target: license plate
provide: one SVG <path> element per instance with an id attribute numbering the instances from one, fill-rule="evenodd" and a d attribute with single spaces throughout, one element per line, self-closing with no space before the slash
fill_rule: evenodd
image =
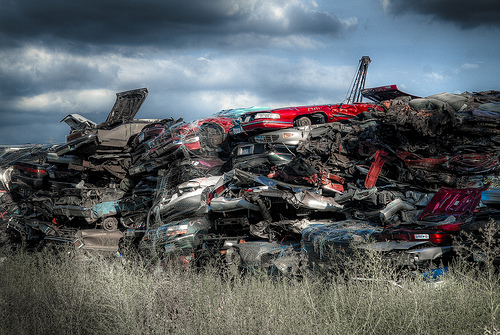
<path id="1" fill-rule="evenodd" d="M 171 244 L 168 244 L 164 246 L 165 252 L 167 252 L 167 253 L 175 251 L 175 246 Z"/>
<path id="2" fill-rule="evenodd" d="M 243 132 L 243 130 L 241 126 L 235 126 L 237 127 L 233 127 L 233 133 L 235 134 L 239 134 Z"/>
<path id="3" fill-rule="evenodd" d="M 414 237 L 415 239 L 420 240 L 427 240 L 429 239 L 429 235 L 427 234 L 415 234 Z"/>
<path id="4" fill-rule="evenodd" d="M 240 155 L 248 155 L 252 153 L 251 147 L 244 147 L 240 149 L 241 151 L 240 150 Z"/>
<path id="5" fill-rule="evenodd" d="M 486 259 L 484 254 L 480 252 L 474 252 L 473 254 L 473 258 L 475 262 L 485 262 Z"/>

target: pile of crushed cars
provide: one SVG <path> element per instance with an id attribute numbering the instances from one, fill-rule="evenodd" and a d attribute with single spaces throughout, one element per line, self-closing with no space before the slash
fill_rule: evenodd
<path id="1" fill-rule="evenodd" d="M 120 93 L 106 121 L 99 125 L 75 113 L 62 119 L 72 128 L 64 143 L 53 145 L 0 146 L 0 245 L 28 247 L 31 251 L 68 245 L 77 252 L 121 253 L 124 247 L 146 258 L 200 265 L 214 257 L 246 269 L 265 269 L 271 272 L 293 273 L 304 266 L 338 261 L 338 256 L 364 250 L 378 252 L 396 267 L 411 269 L 452 259 L 457 238 L 467 241 L 463 232 L 498 219 L 500 202 L 500 91 L 455 94 L 441 93 L 423 98 L 403 93 L 393 85 L 363 90 L 363 96 L 373 102 L 346 104 L 290 107 L 274 109 L 256 107 L 224 110 L 205 118 L 189 122 L 178 119 L 133 119 L 149 93 L 145 88 Z"/>

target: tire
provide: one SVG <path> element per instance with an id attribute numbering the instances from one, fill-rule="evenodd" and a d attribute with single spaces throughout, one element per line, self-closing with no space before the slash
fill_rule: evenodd
<path id="1" fill-rule="evenodd" d="M 103 220 L 102 225 L 103 229 L 107 231 L 113 231 L 117 229 L 118 229 L 118 220 L 114 217 L 107 217 L 107 218 Z"/>
<path id="2" fill-rule="evenodd" d="M 298 117 L 298 118 L 294 120 L 293 125 L 296 127 L 311 125 L 312 125 L 312 119 L 306 116 L 301 116 L 303 117 Z"/>
<path id="3" fill-rule="evenodd" d="M 200 145 L 204 148 L 211 150 L 217 150 L 223 143 L 225 139 L 225 133 L 222 127 L 216 124 L 212 123 L 208 123 L 200 126 Z"/>

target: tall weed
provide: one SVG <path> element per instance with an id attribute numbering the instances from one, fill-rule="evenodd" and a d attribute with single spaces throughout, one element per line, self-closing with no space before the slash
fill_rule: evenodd
<path id="1" fill-rule="evenodd" d="M 119 258 L 94 257 L 86 260 L 58 256 L 48 253 L 27 253 L 19 252 L 7 254 L 0 266 L 0 334 L 221 334 L 399 334 L 403 333 L 420 334 L 480 334 L 493 333 L 499 328 L 496 322 L 499 285 L 488 284 L 488 280 L 499 280 L 496 273 L 482 277 L 468 266 L 457 262 L 457 271 L 451 271 L 445 275 L 440 285 L 417 278 L 400 278 L 386 262 L 374 254 L 351 260 L 342 272 L 329 271 L 328 276 L 310 272 L 299 278 L 277 277 L 271 278 L 264 273 L 242 276 L 233 271 L 220 272 L 220 264 L 210 264 L 202 271 L 146 262 L 139 258 L 125 261 Z"/>

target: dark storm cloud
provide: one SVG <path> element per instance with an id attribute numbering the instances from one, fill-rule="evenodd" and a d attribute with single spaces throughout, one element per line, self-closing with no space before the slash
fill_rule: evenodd
<path id="1" fill-rule="evenodd" d="M 0 143 L 45 142 L 49 136 L 61 141 L 68 128 L 57 121 L 69 113 L 79 113 L 97 122 L 103 122 L 114 101 L 111 93 L 142 87 L 150 87 L 152 96 L 141 117 L 161 116 L 174 105 L 178 111 L 190 110 L 190 117 L 212 113 L 220 106 L 221 99 L 241 102 L 248 105 L 262 101 L 288 101 L 289 91 L 308 91 L 293 74 L 296 63 L 277 64 L 272 60 L 254 61 L 256 50 L 276 50 L 280 48 L 313 49 L 323 45 L 322 37 L 336 37 L 356 26 L 356 18 L 339 19 L 333 14 L 316 9 L 316 3 L 308 0 L 180 0 L 109 0 L 105 1 L 89 0 L 74 1 L 58 0 L 43 2 L 36 0 L 0 0 L 0 108 Z M 201 61 L 199 56 L 179 56 L 186 50 L 208 50 L 215 55 L 212 61 Z M 222 55 L 235 55 L 218 60 L 217 55 L 220 50 L 226 51 Z M 309 93 L 294 93 L 295 97 L 309 97 Z M 241 57 L 247 54 L 252 61 L 242 62 Z M 241 79 L 242 73 L 257 80 Z M 312 85 L 317 92 L 317 84 Z"/>
<path id="2" fill-rule="evenodd" d="M 142 45 L 165 42 L 175 44 L 212 43 L 218 38 L 243 34 L 261 34 L 267 36 L 276 36 L 294 34 L 320 34 L 335 35 L 347 29 L 350 25 L 340 21 L 334 16 L 328 13 L 315 10 L 299 1 L 274 1 L 194 0 L 176 1 L 154 0 L 143 1 L 123 0 L 86 0 L 78 1 L 54 0 L 47 2 L 36 0 L 10 1 L 1 0 L 0 32 L 4 44 L 16 41 L 30 41 L 60 39 L 73 43 L 78 42 L 93 44 L 132 45 Z"/>
<path id="3" fill-rule="evenodd" d="M 71 57 L 71 55 L 65 55 L 49 54 L 31 47 L 29 50 L 13 49 L 8 52 L 0 53 L 0 79 L 0 96 L 3 96 L 3 102 L 8 98 L 13 98 L 27 94 L 36 95 L 44 92 L 56 90 L 79 89 L 83 87 L 98 87 L 103 83 L 108 83 L 113 81 L 117 75 L 118 67 L 108 66 L 104 67 L 100 66 L 97 61 L 93 63 L 89 63 L 87 59 L 80 57 Z"/>
<path id="4" fill-rule="evenodd" d="M 69 129 L 66 125 L 59 122 L 62 118 L 60 115 L 57 115 L 35 112 L 26 113 L 17 111 L 13 112 L 1 112 L 2 120 L 2 124 L 0 127 L 0 144 L 12 144 L 35 143 L 45 143 L 52 140 L 62 142 Z"/>
<path id="5" fill-rule="evenodd" d="M 426 15 L 430 15 L 438 19 L 454 23 L 465 29 L 474 28 L 480 26 L 490 26 L 500 28 L 500 0 L 478 0 L 474 1 L 466 0 L 391 0 L 388 8 L 391 13 L 395 15 L 399 15 L 404 13 L 415 12 Z"/>

